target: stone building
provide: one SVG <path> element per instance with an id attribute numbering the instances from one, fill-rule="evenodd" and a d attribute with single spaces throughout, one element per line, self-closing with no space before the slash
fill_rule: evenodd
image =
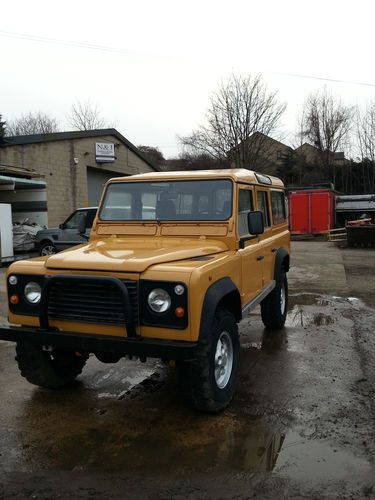
<path id="1" fill-rule="evenodd" d="M 100 130 L 53 133 L 44 135 L 34 135 L 6 137 L 5 142 L 0 145 L 0 162 L 3 172 L 6 168 L 20 173 L 12 177 L 0 175 L 0 202 L 10 203 L 5 198 L 5 189 L 1 200 L 2 186 L 1 178 L 8 179 L 4 185 L 10 186 L 9 179 L 15 179 L 13 186 L 20 185 L 19 178 L 23 175 L 27 180 L 29 172 L 33 178 L 39 177 L 45 186 L 45 201 L 43 206 L 42 199 L 37 201 L 41 210 L 47 210 L 49 226 L 54 226 L 60 223 L 76 208 L 86 206 L 96 206 L 99 201 L 104 183 L 111 177 L 129 175 L 153 171 L 157 168 L 131 143 L 115 129 L 104 129 Z"/>
<path id="2" fill-rule="evenodd" d="M 232 168 L 247 168 L 257 170 L 270 175 L 278 175 L 278 170 L 281 165 L 293 155 L 293 149 L 289 146 L 264 134 L 259 132 L 254 132 L 247 140 L 242 142 L 228 153 Z"/>

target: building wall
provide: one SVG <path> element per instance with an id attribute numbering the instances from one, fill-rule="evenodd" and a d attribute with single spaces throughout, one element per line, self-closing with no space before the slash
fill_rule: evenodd
<path id="1" fill-rule="evenodd" d="M 114 136 L 103 136 L 96 138 L 84 138 L 44 142 L 27 145 L 14 145 L 0 148 L 0 164 L 17 166 L 35 170 L 44 177 L 47 187 L 48 226 L 59 225 L 74 209 L 88 205 L 87 180 L 87 167 L 92 167 L 102 171 L 116 172 L 120 175 L 129 175 L 153 171 L 153 169 Z M 95 142 L 111 142 L 115 144 L 115 151 L 116 159 L 113 163 L 96 164 L 95 153 Z M 74 158 L 78 158 L 78 165 L 74 163 Z"/>

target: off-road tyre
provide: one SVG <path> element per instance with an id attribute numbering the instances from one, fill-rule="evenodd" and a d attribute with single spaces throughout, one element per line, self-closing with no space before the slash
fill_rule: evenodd
<path id="1" fill-rule="evenodd" d="M 53 255 L 57 253 L 57 250 L 55 246 L 52 242 L 48 241 L 45 241 L 40 245 L 39 250 L 39 255 L 42 256 L 46 256 Z"/>
<path id="2" fill-rule="evenodd" d="M 237 323 L 233 315 L 227 310 L 218 309 L 215 314 L 214 320 L 209 332 L 204 332 L 199 342 L 196 360 L 189 362 L 183 362 L 178 365 L 179 373 L 179 381 L 180 389 L 185 399 L 193 407 L 198 410 L 210 413 L 216 413 L 222 410 L 228 405 L 232 398 L 234 391 L 237 372 L 240 347 Z M 230 374 L 227 381 L 223 380 L 222 387 L 219 387 L 215 373 L 215 366 L 218 371 L 217 348 L 224 345 L 231 345 L 232 352 L 231 357 L 232 360 Z"/>
<path id="3" fill-rule="evenodd" d="M 283 328 L 286 320 L 288 303 L 288 285 L 286 272 L 282 271 L 279 282 L 278 282 L 273 290 L 261 303 L 261 315 L 264 326 L 270 330 L 274 330 Z"/>
<path id="4" fill-rule="evenodd" d="M 16 360 L 22 376 L 26 378 L 31 384 L 50 389 L 59 389 L 71 383 L 82 371 L 87 359 L 87 356 L 82 356 L 72 351 L 55 350 L 51 352 L 42 350 L 42 348 L 26 341 L 16 343 Z"/>

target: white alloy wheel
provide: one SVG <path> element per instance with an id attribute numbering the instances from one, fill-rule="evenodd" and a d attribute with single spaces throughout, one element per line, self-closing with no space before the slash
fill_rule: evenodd
<path id="1" fill-rule="evenodd" d="M 223 389 L 227 386 L 229 379 L 230 379 L 233 367 L 233 346 L 231 338 L 228 332 L 223 331 L 220 336 L 217 343 L 215 355 L 215 380 L 218 388 Z"/>

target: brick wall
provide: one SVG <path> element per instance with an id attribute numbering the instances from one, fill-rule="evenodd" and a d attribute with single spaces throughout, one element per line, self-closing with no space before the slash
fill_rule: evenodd
<path id="1" fill-rule="evenodd" d="M 129 175 L 154 171 L 151 167 L 114 136 L 103 136 L 96 138 L 84 138 L 44 142 L 28 145 L 13 145 L 0 148 L 0 164 L 22 167 L 36 170 L 39 174 L 43 175 L 47 185 L 48 224 L 54 226 L 62 222 L 74 209 L 87 205 L 88 196 L 87 191 L 87 167 L 93 167 L 99 170 L 115 172 L 121 175 Z M 95 158 L 95 142 L 111 142 L 115 144 L 115 151 L 116 159 L 113 163 L 97 164 Z M 78 158 L 78 164 L 74 164 L 74 158 Z"/>

